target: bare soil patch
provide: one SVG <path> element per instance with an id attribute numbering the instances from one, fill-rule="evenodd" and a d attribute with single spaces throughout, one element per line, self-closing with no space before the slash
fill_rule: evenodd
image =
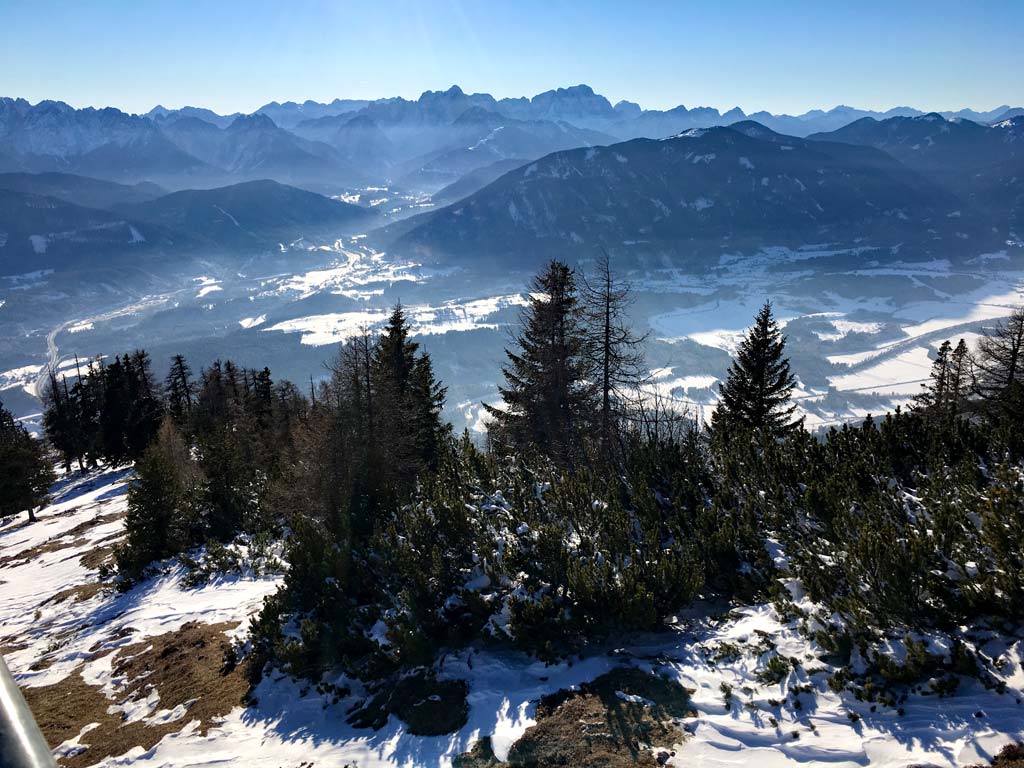
<path id="1" fill-rule="evenodd" d="M 60 764 L 69 768 L 92 765 L 106 757 L 122 755 L 136 745 L 148 750 L 166 735 L 180 730 L 194 720 L 200 721 L 199 732 L 204 733 L 235 707 L 243 704 L 248 688 L 244 666 L 232 664 L 231 644 L 224 632 L 237 626 L 232 624 L 207 625 L 193 622 L 174 632 L 150 638 L 119 650 L 113 666 L 116 675 L 129 681 L 117 692 L 119 703 L 146 697 L 154 686 L 159 694 L 158 710 L 170 710 L 180 705 L 188 709 L 183 717 L 172 722 L 152 725 L 142 721 L 126 723 L 120 714 L 106 712 L 112 703 L 97 687 L 87 685 L 78 672 L 55 685 L 23 689 L 24 694 L 49 744 L 53 747 L 77 736 L 86 725 L 99 724 L 81 738 L 83 750 L 60 758 Z"/>
<path id="2" fill-rule="evenodd" d="M 670 758 L 672 748 L 685 738 L 679 725 L 681 718 L 696 714 L 689 703 L 690 691 L 674 682 L 637 669 L 619 669 L 606 674 L 573 690 L 563 690 L 542 698 L 537 708 L 537 721 L 510 749 L 507 762 L 501 763 L 495 758 L 488 738 L 476 743 L 471 751 L 456 758 L 454 768 L 496 768 L 501 765 L 519 768 L 545 768 L 557 766 L 591 766 L 595 768 L 625 768 L 636 766 L 655 768 Z"/>

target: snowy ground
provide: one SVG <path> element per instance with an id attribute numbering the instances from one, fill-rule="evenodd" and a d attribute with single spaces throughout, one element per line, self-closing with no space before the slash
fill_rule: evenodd
<path id="1" fill-rule="evenodd" d="M 1000 696 L 967 679 L 953 699 L 911 694 L 903 715 L 830 691 L 824 680 L 830 670 L 817 647 L 765 604 L 738 608 L 719 620 L 682 617 L 672 631 L 629 640 L 570 663 L 547 666 L 514 652 L 466 650 L 445 657 L 441 674 L 469 681 L 469 721 L 458 733 L 442 737 L 415 737 L 393 716 L 381 731 L 357 730 L 345 723 L 345 714 L 360 690 L 334 705 L 306 684 L 278 676 L 267 677 L 256 690 L 258 706 L 235 709 L 202 737 L 185 711 L 162 711 L 158 689 L 142 700 L 118 701 L 110 651 L 180 628 L 187 621 L 240 623 L 233 635 L 244 636 L 245 622 L 276 587 L 279 577 L 232 576 L 195 588 L 186 587 L 180 566 L 126 594 L 101 591 L 77 603 L 68 589 L 95 581 L 97 573 L 80 559 L 113 543 L 121 530 L 128 471 L 106 471 L 61 480 L 54 490 L 54 502 L 29 526 L 20 517 L 0 520 L 0 647 L 21 686 L 42 686 L 59 682 L 78 672 L 110 698 L 110 707 L 130 721 L 180 720 L 182 727 L 146 752 L 140 748 L 104 761 L 102 765 L 267 767 L 310 765 L 446 766 L 479 736 L 491 735 L 499 758 L 532 723 L 536 700 L 543 694 L 591 680 L 618 665 L 629 664 L 671 675 L 692 690 L 697 716 L 687 719 L 672 765 L 768 767 L 825 764 L 841 766 L 967 765 L 993 756 L 1004 744 L 1024 737 L 1024 673 L 1021 643 L 987 650 L 1000 653 L 1007 662 L 1000 673 L 1009 688 Z M 774 653 L 801 661 L 778 685 L 758 683 L 757 672 Z M 90 743 L 86 729 L 64 752 Z M 732 685 L 733 699 L 726 707 L 721 684 Z M 801 597 L 798 584 L 789 584 L 795 599 Z M 810 686 L 795 697 L 792 686 Z"/>

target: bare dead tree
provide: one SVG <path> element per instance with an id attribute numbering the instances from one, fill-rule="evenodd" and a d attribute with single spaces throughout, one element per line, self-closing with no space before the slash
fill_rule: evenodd
<path id="1" fill-rule="evenodd" d="M 1018 399 L 1024 386 L 1024 308 L 1017 308 L 1010 317 L 987 330 L 983 338 L 979 341 L 975 362 L 977 374 L 976 391 L 980 398 L 987 403 L 1005 409 Z"/>
<path id="2" fill-rule="evenodd" d="M 636 391 L 646 376 L 643 347 L 647 335 L 636 335 L 629 321 L 628 311 L 633 301 L 631 285 L 616 276 L 612 270 L 609 254 L 603 250 L 591 277 L 583 276 L 583 294 L 587 335 L 587 353 L 598 396 L 599 412 L 598 416 L 599 450 L 602 459 L 609 459 L 631 393 Z"/>

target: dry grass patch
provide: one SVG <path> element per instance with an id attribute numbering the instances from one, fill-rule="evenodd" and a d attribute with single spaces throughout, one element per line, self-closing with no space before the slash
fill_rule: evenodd
<path id="1" fill-rule="evenodd" d="M 206 625 L 193 622 L 174 632 L 150 638 L 119 650 L 113 666 L 115 675 L 128 681 L 117 692 L 117 701 L 122 703 L 147 696 L 153 687 L 159 694 L 158 710 L 171 710 L 180 705 L 187 710 L 184 716 L 172 722 L 153 725 L 140 721 L 125 723 L 121 715 L 106 712 L 112 703 L 98 688 L 86 684 L 78 673 L 54 685 L 23 689 L 24 694 L 49 744 L 53 747 L 77 736 L 86 725 L 99 724 L 81 738 L 85 750 L 61 758 L 59 764 L 72 768 L 94 764 L 107 757 L 121 755 L 138 745 L 148 750 L 166 735 L 180 730 L 194 720 L 199 721 L 199 730 L 202 734 L 235 707 L 243 704 L 248 688 L 244 667 L 231 664 L 231 644 L 224 632 L 237 626 L 233 624 Z"/>
<path id="2" fill-rule="evenodd" d="M 42 555 L 67 549 L 83 547 L 91 543 L 88 538 L 84 538 L 83 534 L 98 526 L 121 519 L 125 516 L 125 511 L 97 515 L 80 523 L 68 530 L 59 533 L 39 544 L 10 555 L 0 558 L 0 568 L 20 566 Z"/>
<path id="3" fill-rule="evenodd" d="M 106 588 L 106 585 L 99 582 L 89 582 L 66 588 L 56 593 L 43 601 L 39 606 L 62 602 L 66 600 L 73 599 L 74 603 L 83 602 L 90 599 L 98 594 Z"/>
<path id="4" fill-rule="evenodd" d="M 637 669 L 619 669 L 606 674 L 573 690 L 562 690 L 541 699 L 536 712 L 537 723 L 511 746 L 506 764 L 498 762 L 491 751 L 489 739 L 478 742 L 471 751 L 457 758 L 454 764 L 457 768 L 490 768 L 503 765 L 519 768 L 546 768 L 550 766 L 590 766 L 597 768 L 655 767 L 667 761 L 673 747 L 683 739 L 679 719 L 696 714 L 689 703 L 690 691 L 677 683 Z"/>
<path id="5" fill-rule="evenodd" d="M 81 556 L 80 560 L 80 564 L 84 567 L 91 570 L 97 570 L 102 566 L 113 566 L 115 559 L 115 545 L 111 544 L 107 545 L 101 545 L 98 543 L 95 547 Z M 111 538 L 121 539 L 120 535 Z"/>

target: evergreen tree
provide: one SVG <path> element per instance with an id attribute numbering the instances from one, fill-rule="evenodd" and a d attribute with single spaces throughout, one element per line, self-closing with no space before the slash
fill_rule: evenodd
<path id="1" fill-rule="evenodd" d="M 165 381 L 165 390 L 168 412 L 180 428 L 187 424 L 190 418 L 195 396 L 195 385 L 192 379 L 192 372 L 183 355 L 178 354 L 173 357 L 170 370 Z"/>
<path id="2" fill-rule="evenodd" d="M 73 462 L 81 459 L 79 442 L 76 438 L 78 424 L 65 380 L 59 382 L 52 368 L 42 392 L 42 400 L 44 405 L 43 424 L 48 441 L 60 454 L 64 465 L 65 472 L 70 472 Z"/>
<path id="3" fill-rule="evenodd" d="M 126 586 L 142 576 L 147 566 L 154 561 L 170 557 L 199 542 L 199 528 L 194 511 L 194 499 L 200 483 L 200 474 L 191 457 L 189 448 L 172 420 L 165 418 L 155 439 L 136 464 L 136 476 L 128 490 L 128 510 L 125 522 L 125 538 L 116 552 L 117 566 Z"/>
<path id="4" fill-rule="evenodd" d="M 493 439 L 504 449 L 514 447 L 539 450 L 562 463 L 569 464 L 579 457 L 586 427 L 595 409 L 595 396 L 587 352 L 587 338 L 583 327 L 573 271 L 564 263 L 553 260 L 545 270 L 535 277 L 531 286 L 531 301 L 522 318 L 520 332 L 514 339 L 517 349 L 506 349 L 508 363 L 502 368 L 506 384 L 499 388 L 505 407 L 483 406 L 494 420 Z"/>
<path id="5" fill-rule="evenodd" d="M 409 325 L 399 304 L 393 311 L 376 345 L 371 365 L 371 384 L 366 393 L 376 401 L 376 407 L 381 416 L 374 439 L 389 468 L 390 486 L 403 493 L 411 489 L 414 478 L 425 470 L 436 466 L 439 453 L 439 440 L 443 432 L 440 415 L 444 403 L 445 389 L 437 383 L 429 356 L 418 353 L 419 345 L 409 339 Z"/>
<path id="6" fill-rule="evenodd" d="M 26 510 L 30 523 L 36 520 L 34 510 L 46 502 L 46 495 L 55 478 L 52 466 L 44 454 L 42 447 L 0 402 L 0 518 Z"/>
<path id="7" fill-rule="evenodd" d="M 790 370 L 789 360 L 784 356 L 785 340 L 773 316 L 770 302 L 766 302 L 756 317 L 754 325 L 742 340 L 729 370 L 726 382 L 720 386 L 720 400 L 713 417 L 712 424 L 717 433 L 734 426 L 759 431 L 770 437 L 784 436 L 802 427 L 802 419 L 795 419 L 796 406 L 790 402 L 796 381 Z"/>
<path id="8" fill-rule="evenodd" d="M 914 407 L 936 422 L 948 426 L 961 411 L 971 384 L 971 358 L 965 341 L 961 338 L 955 349 L 948 340 L 944 341 L 937 350 L 936 358 L 933 362 L 929 381 L 922 385 L 923 391 L 914 399 Z"/>
<path id="9" fill-rule="evenodd" d="M 125 358 L 127 374 L 127 395 L 129 400 L 128 417 L 125 427 L 125 443 L 129 456 L 133 459 L 140 457 L 156 434 L 162 422 L 164 409 L 161 392 L 157 386 L 152 371 L 150 356 L 143 350 L 137 350 Z"/>

